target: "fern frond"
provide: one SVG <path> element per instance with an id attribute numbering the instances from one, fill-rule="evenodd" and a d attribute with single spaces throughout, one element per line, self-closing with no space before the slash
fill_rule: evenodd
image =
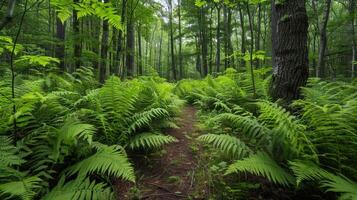
<path id="1" fill-rule="evenodd" d="M 170 116 L 169 115 L 168 111 L 162 108 L 152 108 L 150 110 L 135 114 L 136 115 L 132 116 L 133 121 L 129 128 L 129 133 L 137 131 L 135 130 L 145 126 L 149 126 L 152 121 L 160 119 Z"/>
<path id="2" fill-rule="evenodd" d="M 199 137 L 198 139 L 203 142 L 210 144 L 214 146 L 214 148 L 220 149 L 223 152 L 228 155 L 238 159 L 243 158 L 251 154 L 252 150 L 248 147 L 246 146 L 244 142 L 241 141 L 237 138 L 233 136 L 227 135 L 222 134 L 222 135 L 211 134 L 207 134 Z"/>
<path id="3" fill-rule="evenodd" d="M 265 177 L 266 178 L 274 183 L 283 185 L 287 186 L 293 183 L 294 181 L 294 177 L 292 176 L 281 167 L 272 159 L 266 153 L 262 152 L 259 152 L 249 157 L 242 160 L 239 160 L 229 166 L 227 172 L 226 170 L 226 174 L 236 173 L 241 172 L 248 172 L 256 175 Z"/>
<path id="4" fill-rule="evenodd" d="M 12 140 L 8 137 L 4 136 L 0 136 L 0 167 L 3 166 L 10 166 L 19 165 L 23 163 L 24 161 L 18 154 L 18 149 L 14 146 L 12 144 Z"/>
<path id="5" fill-rule="evenodd" d="M 66 199 L 77 200 L 104 200 L 102 199 L 110 200 L 115 199 L 114 194 L 110 187 L 105 184 L 101 183 L 97 183 L 94 181 L 90 181 L 88 177 L 87 179 L 83 180 L 79 179 L 64 184 L 62 179 L 55 188 L 54 188 L 47 194 L 41 200 L 62 200 Z"/>
<path id="6" fill-rule="evenodd" d="M 40 185 L 42 181 L 41 179 L 36 176 L 31 176 L 33 177 L 27 177 L 21 180 L 17 181 L 10 182 L 2 184 L 0 184 L 0 197 L 4 195 L 5 196 L 7 196 L 11 198 L 13 197 L 17 197 L 23 200 L 31 200 L 36 194 L 36 190 L 37 190 L 41 187 Z"/>
<path id="7" fill-rule="evenodd" d="M 101 145 L 97 152 L 93 155 L 81 161 L 73 166 L 69 167 L 69 173 L 70 175 L 74 174 L 78 172 L 79 177 L 85 177 L 91 174 L 95 173 L 103 175 L 107 175 L 116 177 L 135 182 L 134 170 L 131 164 L 123 151 L 122 147 L 116 145 L 112 146 Z"/>
<path id="8" fill-rule="evenodd" d="M 148 149 L 158 149 L 167 144 L 174 142 L 178 141 L 177 140 L 176 138 L 172 136 L 155 133 L 143 133 L 134 137 L 129 143 L 129 147 L 132 149 L 141 149 L 139 148 Z"/>
<path id="9" fill-rule="evenodd" d="M 319 167 L 315 164 L 310 162 L 309 163 L 301 161 L 293 161 L 295 162 L 290 162 L 290 166 L 297 178 L 297 183 L 299 184 L 303 181 L 307 180 L 308 181 L 317 181 L 321 183 L 321 187 L 326 188 L 326 191 L 336 192 L 341 194 L 340 199 L 348 200 L 357 198 L 357 183 L 350 180 L 342 175 L 338 176 L 331 173 Z"/>

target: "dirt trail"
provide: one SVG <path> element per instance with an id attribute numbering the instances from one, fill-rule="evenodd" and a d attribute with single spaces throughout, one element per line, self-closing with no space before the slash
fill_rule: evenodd
<path id="1" fill-rule="evenodd" d="M 188 199 L 190 192 L 192 192 L 194 184 L 194 178 L 196 165 L 195 158 L 195 146 L 192 142 L 195 137 L 196 130 L 195 126 L 196 120 L 196 108 L 188 106 L 183 109 L 179 120 L 177 123 L 179 127 L 178 129 L 170 129 L 165 132 L 177 138 L 178 142 L 170 144 L 165 146 L 161 154 L 149 158 L 147 162 L 136 164 L 136 168 L 140 170 L 141 177 L 138 177 L 137 186 L 140 192 L 140 199 L 147 200 L 178 200 Z M 128 199 L 127 198 L 120 198 L 122 199 Z"/>

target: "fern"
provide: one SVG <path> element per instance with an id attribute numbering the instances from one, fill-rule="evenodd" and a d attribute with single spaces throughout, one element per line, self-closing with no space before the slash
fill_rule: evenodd
<path id="1" fill-rule="evenodd" d="M 303 181 L 317 181 L 321 183 L 321 187 L 326 188 L 327 192 L 328 191 L 334 192 L 342 194 L 339 199 L 343 199 L 347 200 L 352 199 L 357 199 L 357 183 L 356 183 L 341 175 L 337 176 L 322 169 L 316 165 L 310 162 L 310 163 L 299 161 L 293 161 L 295 162 L 290 162 L 291 168 L 294 172 L 297 178 L 297 183 L 299 184 Z"/>
<path id="2" fill-rule="evenodd" d="M 294 177 L 293 177 L 281 167 L 265 153 L 263 152 L 259 152 L 249 157 L 242 160 L 239 160 L 229 166 L 226 172 L 226 174 L 236 173 L 241 172 L 248 172 L 256 175 L 265 177 L 266 178 L 272 182 L 275 183 L 287 186 L 293 183 L 294 181 Z"/>
<path id="3" fill-rule="evenodd" d="M 238 159 L 243 158 L 251 154 L 252 152 L 253 151 L 237 138 L 233 136 L 227 135 L 205 134 L 207 135 L 203 135 L 198 138 L 199 140 L 212 145 L 216 148 L 220 150 L 228 155 Z"/>
<path id="4" fill-rule="evenodd" d="M 57 186 L 50 191 L 47 195 L 42 198 L 42 200 L 61 200 L 65 199 L 78 200 L 96 200 L 109 199 L 107 200 L 115 199 L 112 190 L 105 184 L 101 183 L 97 183 L 94 181 L 90 181 L 88 178 L 83 180 L 81 179 L 77 179 L 64 184 L 64 179 L 61 180 Z"/>
<path id="5" fill-rule="evenodd" d="M 0 197 L 2 196 L 6 196 L 9 198 L 15 198 L 15 197 L 19 198 L 23 200 L 30 200 L 34 198 L 37 193 L 35 192 L 40 189 L 40 184 L 42 180 L 36 176 L 31 176 L 33 177 L 27 177 L 21 180 L 0 184 Z"/>
<path id="6" fill-rule="evenodd" d="M 172 136 L 159 134 L 155 133 L 142 133 L 136 136 L 130 141 L 128 146 L 132 149 L 141 149 L 139 148 L 146 149 L 158 149 L 162 147 L 164 145 L 177 141 L 177 139 Z"/>
<path id="7" fill-rule="evenodd" d="M 133 121 L 129 128 L 129 132 L 135 132 L 136 130 L 145 126 L 149 126 L 152 121 L 169 116 L 169 114 L 165 109 L 159 108 L 152 108 L 150 110 L 135 114 L 132 118 Z"/>
<path id="8" fill-rule="evenodd" d="M 12 140 L 9 138 L 5 136 L 0 136 L 0 170 L 2 167 L 11 166 L 15 166 L 24 163 L 24 161 L 18 154 L 18 149 L 14 146 L 12 144 Z"/>
<path id="9" fill-rule="evenodd" d="M 98 151 L 93 155 L 89 157 L 70 167 L 68 173 L 71 175 L 78 173 L 80 177 L 85 177 L 91 174 L 96 173 L 102 175 L 106 175 L 123 178 L 124 180 L 128 180 L 134 182 L 135 180 L 134 171 L 131 165 L 121 147 L 116 145 L 112 146 L 100 145 L 102 146 L 98 146 Z"/>

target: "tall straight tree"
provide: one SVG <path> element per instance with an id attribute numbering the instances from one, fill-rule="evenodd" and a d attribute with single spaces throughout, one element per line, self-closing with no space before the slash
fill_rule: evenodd
<path id="1" fill-rule="evenodd" d="M 217 44 L 216 45 L 216 70 L 218 74 L 220 72 L 220 68 L 221 62 L 220 64 L 221 59 L 220 54 L 221 54 L 220 50 L 221 50 L 220 44 L 221 45 L 220 35 L 221 29 L 221 6 L 218 4 L 216 4 L 217 12 L 217 18 L 216 39 Z"/>
<path id="2" fill-rule="evenodd" d="M 123 39 L 123 30 L 121 29 L 119 29 L 117 42 L 116 57 L 116 64 L 113 71 L 115 73 L 113 74 L 119 75 L 120 73 L 120 67 L 123 49 L 124 44 Z M 124 25 L 125 21 L 126 10 L 127 0 L 122 0 L 121 3 L 121 24 Z M 124 74 L 125 73 L 122 73 L 122 77 Z"/>
<path id="3" fill-rule="evenodd" d="M 100 83 L 104 83 L 106 78 L 107 66 L 107 60 L 109 37 L 109 24 L 108 20 L 104 19 L 102 25 L 102 32 L 101 51 L 101 59 L 99 69 L 99 79 Z M 104 3 L 108 3 L 110 1 L 108 0 L 104 0 Z"/>
<path id="4" fill-rule="evenodd" d="M 62 23 L 62 22 L 57 16 L 56 21 L 56 37 L 58 41 L 57 45 L 56 43 L 55 56 L 60 59 L 60 63 L 59 66 L 62 72 L 66 71 L 64 60 L 65 56 L 65 36 L 66 30 L 65 32 L 66 26 L 66 22 Z"/>
<path id="5" fill-rule="evenodd" d="M 308 17 L 306 12 L 305 1 L 303 0 L 291 0 L 287 1 L 271 0 L 272 12 L 272 37 L 273 75 L 271 89 L 271 96 L 275 99 L 281 99 L 288 103 L 300 97 L 300 87 L 305 86 L 308 78 L 309 69 L 308 68 L 308 48 L 307 43 L 308 39 L 307 35 L 308 31 Z"/>
<path id="6" fill-rule="evenodd" d="M 128 6 L 127 18 L 126 27 L 127 34 L 126 41 L 126 60 L 125 64 L 127 64 L 123 67 L 126 67 L 126 76 L 129 77 L 133 77 L 134 75 L 135 55 L 135 35 L 134 16 L 134 12 L 136 8 L 136 5 L 134 5 L 134 0 L 130 1 L 130 6 Z"/>
<path id="7" fill-rule="evenodd" d="M 320 40 L 319 53 L 317 67 L 317 76 L 320 77 L 324 77 L 325 75 L 325 67 L 326 69 L 325 62 L 325 54 L 327 46 L 327 26 L 329 18 L 331 5 L 332 0 L 325 0 L 325 3 L 324 8 L 325 8 L 323 17 L 322 24 L 320 27 Z"/>
<path id="8" fill-rule="evenodd" d="M 183 61 L 182 54 L 182 29 L 181 25 L 182 27 L 181 16 L 181 0 L 178 0 L 178 23 L 179 39 L 179 50 L 178 54 L 179 58 L 179 78 L 182 79 L 183 77 L 183 66 L 182 59 Z"/>
<path id="9" fill-rule="evenodd" d="M 81 58 L 82 50 L 80 32 L 80 23 L 78 19 L 78 13 L 76 9 L 73 9 L 73 17 L 72 22 L 73 32 L 74 38 L 73 36 L 74 42 L 74 47 L 73 45 L 74 51 L 74 68 L 70 69 L 73 71 L 77 68 L 79 68 L 81 64 Z M 73 0 L 74 3 L 79 3 L 79 0 Z"/>
<path id="10" fill-rule="evenodd" d="M 355 37 L 355 26 L 356 8 L 356 1 L 354 0 L 349 0 L 349 10 L 351 21 L 351 28 L 352 46 L 352 60 L 351 73 L 351 77 L 354 78 L 355 76 L 355 66 L 357 50 L 357 43 Z"/>
<path id="11" fill-rule="evenodd" d="M 174 39 L 173 22 L 173 7 L 172 0 L 168 0 L 169 12 L 169 17 L 170 35 L 170 40 L 171 46 L 170 44 L 171 60 L 171 65 L 173 77 L 174 80 L 177 80 L 177 72 L 175 59 L 174 48 Z"/>

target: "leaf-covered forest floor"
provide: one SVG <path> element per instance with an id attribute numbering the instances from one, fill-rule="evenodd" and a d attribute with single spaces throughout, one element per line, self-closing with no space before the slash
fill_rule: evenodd
<path id="1" fill-rule="evenodd" d="M 195 181 L 195 171 L 198 164 L 199 148 L 195 138 L 199 135 L 199 130 L 196 125 L 197 125 L 196 107 L 188 106 L 183 109 L 177 122 L 178 128 L 173 128 L 166 131 L 169 135 L 173 136 L 179 140 L 172 144 L 165 146 L 163 150 L 148 157 L 142 157 L 137 160 L 135 164 L 138 170 L 138 180 L 135 186 L 126 184 L 119 181 L 118 186 L 119 199 L 139 199 L 152 200 L 163 199 L 168 200 L 189 199 L 196 188 Z M 206 192 L 204 188 L 200 188 L 202 193 Z"/>

